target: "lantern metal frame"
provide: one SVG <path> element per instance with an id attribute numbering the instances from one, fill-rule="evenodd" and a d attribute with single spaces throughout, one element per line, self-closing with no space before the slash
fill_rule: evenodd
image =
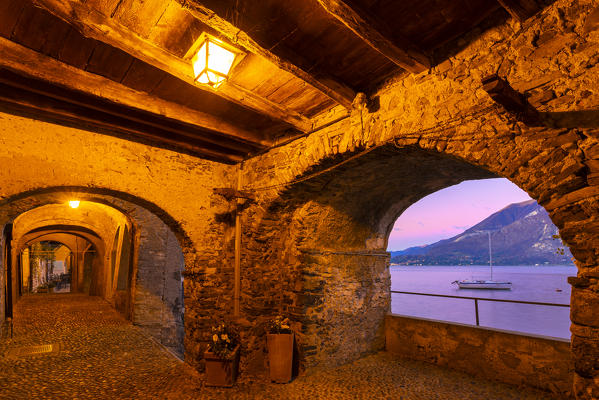
<path id="1" fill-rule="evenodd" d="M 193 78 L 195 83 L 216 89 L 229 79 L 234 68 L 245 57 L 246 53 L 223 41 L 205 32 L 203 32 L 190 48 L 184 58 L 187 60 L 193 60 L 205 42 L 207 46 L 206 51 L 206 57 L 205 68 L 200 73 L 196 75 L 192 65 Z M 227 74 L 224 74 L 219 71 L 214 70 L 210 68 L 210 45 L 217 46 L 234 54 L 234 58 Z M 214 82 L 202 83 L 198 81 L 203 72 L 206 74 L 210 80 L 208 73 L 209 72 L 224 79 L 219 82 Z"/>

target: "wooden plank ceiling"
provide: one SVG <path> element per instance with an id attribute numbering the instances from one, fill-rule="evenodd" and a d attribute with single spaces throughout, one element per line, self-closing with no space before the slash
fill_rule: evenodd
<path id="1" fill-rule="evenodd" d="M 336 106 L 350 109 L 357 92 L 372 94 L 385 79 L 400 74 L 419 73 L 442 61 L 435 54 L 436 50 L 455 41 L 485 21 L 498 20 L 497 13 L 524 20 L 540 9 L 535 0 L 265 0 L 250 0 L 3 0 L 0 5 L 0 106 L 2 110 L 79 127 L 171 149 L 226 163 L 236 163 L 265 150 L 278 143 L 315 130 L 314 118 Z M 208 32 L 248 53 L 233 70 L 230 79 L 217 90 L 194 83 L 190 62 L 183 57 L 202 32 Z"/>

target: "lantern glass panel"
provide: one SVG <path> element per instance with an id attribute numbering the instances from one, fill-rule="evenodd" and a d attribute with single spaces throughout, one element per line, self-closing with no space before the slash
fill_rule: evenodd
<path id="1" fill-rule="evenodd" d="M 208 48 L 208 68 L 211 70 L 221 74 L 227 76 L 235 58 L 236 54 L 220 46 L 217 43 L 211 42 Z"/>
<path id="2" fill-rule="evenodd" d="M 201 46 L 199 50 L 192 60 L 193 68 L 196 79 L 202 83 L 209 83 L 207 82 L 201 82 L 200 80 L 202 73 L 206 70 L 207 66 L 206 62 L 207 60 L 208 41 L 205 41 Z"/>

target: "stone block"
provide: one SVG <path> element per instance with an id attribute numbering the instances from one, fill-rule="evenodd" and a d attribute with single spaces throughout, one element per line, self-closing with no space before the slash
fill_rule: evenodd
<path id="1" fill-rule="evenodd" d="M 573 391 L 574 395 L 577 400 L 595 400 L 599 399 L 599 377 L 587 378 L 581 376 L 577 374 L 574 374 Z"/>
<path id="2" fill-rule="evenodd" d="M 599 196 L 599 187 L 589 186 L 591 187 L 585 187 L 574 191 L 558 198 L 553 199 L 543 206 L 548 210 L 553 210 L 557 208 L 562 207 L 580 201 Z"/>
<path id="3" fill-rule="evenodd" d="M 581 376 L 587 378 L 591 378 L 599 376 L 599 337 L 597 337 L 592 339 L 579 337 L 573 334 L 571 344 L 572 353 L 574 357 L 574 363 L 575 371 Z"/>
<path id="4" fill-rule="evenodd" d="M 574 287 L 572 288 L 571 303 L 571 318 L 574 323 L 587 326 L 595 327 L 599 327 L 599 313 L 596 311 L 599 310 L 599 293 L 590 290 Z"/>

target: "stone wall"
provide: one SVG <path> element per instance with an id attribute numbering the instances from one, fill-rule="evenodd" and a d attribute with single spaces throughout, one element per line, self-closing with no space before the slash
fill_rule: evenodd
<path id="1" fill-rule="evenodd" d="M 302 322 L 302 347 L 306 362 L 309 366 L 322 368 L 333 367 L 365 354 L 384 349 L 384 328 L 382 321 L 390 307 L 390 299 L 388 294 L 390 289 L 389 253 L 328 252 L 304 250 L 301 259 L 301 290 L 295 290 L 296 302 L 295 307 L 301 306 L 302 312 L 294 315 Z"/>
<path id="2" fill-rule="evenodd" d="M 182 275 L 184 268 L 184 262 L 183 253 L 177 239 L 172 231 L 155 215 L 140 207 L 135 207 L 135 211 L 130 214 L 138 229 L 138 254 L 134 281 L 133 322 L 181 357 L 184 353 L 184 313 Z"/>
<path id="3" fill-rule="evenodd" d="M 386 83 L 372 98 L 368 107 L 358 107 L 347 118 L 233 168 L 136 143 L 0 113 L 0 163 L 0 204 L 9 208 L 0 218 L 4 223 L 30 207 L 43 192 L 68 187 L 90 194 L 106 194 L 140 205 L 160 218 L 178 237 L 185 259 L 185 360 L 201 369 L 201 355 L 210 337 L 210 326 L 224 319 L 234 320 L 242 331 L 244 371 L 265 371 L 264 331 L 268 318 L 280 313 L 291 315 L 300 342 L 303 366 L 308 369 L 344 363 L 381 346 L 383 315 L 389 310 L 388 273 L 384 267 L 387 238 L 394 221 L 410 205 L 427 194 L 469 178 L 507 177 L 541 203 L 548 211 L 576 259 L 579 270 L 572 296 L 573 344 L 576 370 L 574 392 L 579 398 L 599 398 L 599 323 L 597 309 L 599 302 L 599 206 L 599 1 L 595 0 L 558 0 L 521 25 L 513 19 L 465 38 L 458 49 L 446 49 L 437 55 L 442 62 L 424 73 L 401 76 Z M 527 126 L 493 102 L 482 88 L 481 78 L 498 72 L 540 110 L 543 124 Z M 255 195 L 240 206 L 242 231 L 241 288 L 241 316 L 232 319 L 235 205 L 211 191 L 217 187 L 235 187 L 239 171 L 242 187 Z M 316 123 L 324 123 L 339 116 L 334 110 Z"/>
<path id="4" fill-rule="evenodd" d="M 4 268 L 4 264 L 6 263 L 4 251 L 5 247 L 5 241 L 6 239 L 3 233 L 0 239 L 0 243 L 1 247 L 0 255 L 2 266 L 0 269 L 0 326 L 4 327 L 4 325 L 6 318 L 5 310 L 6 306 L 6 295 L 5 290 L 6 290 L 5 286 L 6 272 Z"/>
<path id="5" fill-rule="evenodd" d="M 262 275 L 277 277 L 280 281 L 268 287 L 255 299 L 258 283 L 243 285 L 243 308 L 259 315 L 281 311 L 291 313 L 299 327 L 303 327 L 305 314 L 313 311 L 302 304 L 302 294 L 295 291 L 303 285 L 301 276 L 303 248 L 326 252 L 385 252 L 387 238 L 394 221 L 411 204 L 427 194 L 463 180 L 490 177 L 506 177 L 522 188 L 547 209 L 575 257 L 579 268 L 572 299 L 573 347 L 576 358 L 575 393 L 580 398 L 598 398 L 599 383 L 598 350 L 599 326 L 595 304 L 599 302 L 599 232 L 597 228 L 599 196 L 599 61 L 599 1 L 560 0 L 549 5 L 540 13 L 522 24 L 510 19 L 506 23 L 465 38 L 460 49 L 447 51 L 451 56 L 428 71 L 391 80 L 373 96 L 378 107 L 355 109 L 348 118 L 244 163 L 242 171 L 242 188 L 254 193 L 257 199 L 243 211 L 244 237 L 243 280 L 257 283 Z M 497 72 L 525 96 L 541 113 L 542 123 L 537 126 L 526 125 L 494 103 L 482 88 L 481 78 Z M 335 335 L 327 330 L 331 326 L 309 331 L 301 339 L 302 343 L 335 342 Z M 320 354 L 304 355 L 305 365 L 318 364 L 322 360 L 348 361 L 358 353 L 339 358 L 327 347 Z M 311 264 L 311 269 L 322 273 L 321 281 L 332 288 L 340 284 L 327 276 L 327 260 L 321 259 L 320 269 Z M 330 312 L 335 306 L 323 305 L 315 312 Z M 260 326 L 262 319 L 250 318 L 252 326 Z M 249 352 L 260 352 L 258 342 Z M 335 111 L 321 120 L 336 118 Z M 370 263 L 365 269 L 376 270 L 375 263 Z"/>
<path id="6" fill-rule="evenodd" d="M 109 196 L 116 207 L 126 208 L 123 202 L 144 208 L 162 221 L 173 233 L 181 247 L 187 272 L 193 277 L 200 276 L 204 268 L 213 268 L 219 279 L 228 280 L 224 259 L 230 256 L 223 251 L 229 242 L 225 233 L 228 228 L 214 218 L 227 206 L 226 201 L 211 193 L 214 187 L 229 187 L 231 167 L 174 152 L 95 133 L 33 120 L 0 112 L 0 140 L 3 144 L 0 159 L 3 167 L 0 171 L 0 225 L 10 222 L 22 213 L 46 204 L 62 203 L 74 194 L 81 200 L 112 201 L 102 197 Z M 226 287 L 232 284 L 228 282 L 212 292 L 209 288 L 207 296 L 210 300 L 206 302 L 192 301 L 186 308 L 192 316 L 204 313 L 210 316 L 207 321 L 185 318 L 187 341 L 193 345 L 186 346 L 186 361 L 198 366 L 210 326 L 217 317 L 231 314 L 218 300 L 218 292 L 229 293 Z M 164 261 L 173 272 L 166 280 L 175 281 L 174 269 L 182 266 L 176 254 L 174 237 L 170 236 L 158 251 L 167 251 Z M 164 324 L 166 331 L 160 334 L 166 337 L 180 336 L 181 330 L 174 318 Z M 166 285 L 164 295 L 170 309 L 175 308 L 175 295 L 171 289 L 174 285 Z M 203 286 L 203 280 L 197 279 L 193 285 Z M 190 298 L 197 301 L 197 295 L 191 290 Z"/>
<path id="7" fill-rule="evenodd" d="M 573 367 L 569 341 L 535 336 L 527 336 L 515 333 L 484 328 L 478 328 L 466 325 L 392 315 L 388 315 L 385 320 L 386 348 L 389 352 L 413 359 L 424 361 L 465 372 L 487 379 L 501 381 L 511 384 L 532 386 L 552 392 L 564 399 L 571 397 Z"/>

